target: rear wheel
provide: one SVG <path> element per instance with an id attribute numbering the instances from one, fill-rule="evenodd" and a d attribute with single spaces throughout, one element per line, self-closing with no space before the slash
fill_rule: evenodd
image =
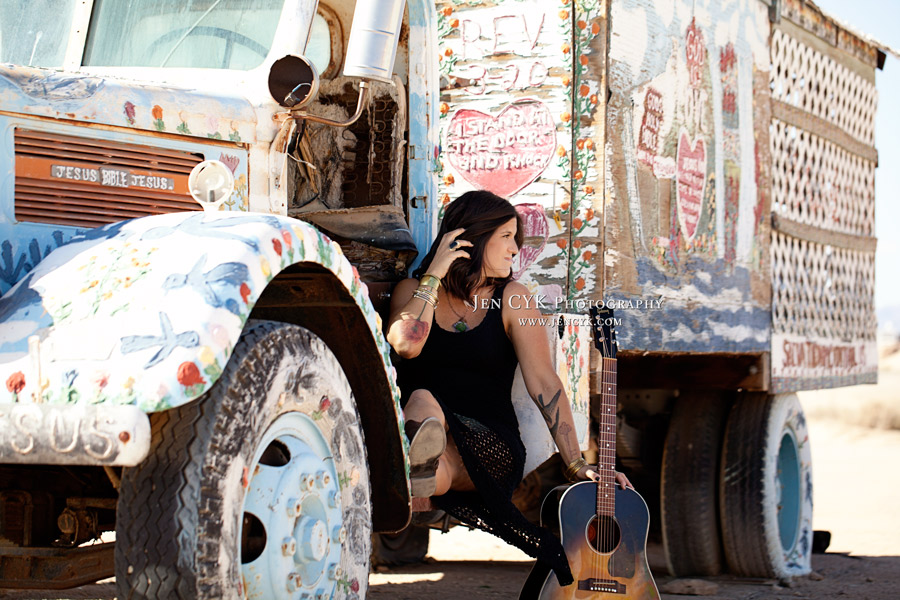
<path id="1" fill-rule="evenodd" d="M 669 426 L 663 453 L 661 496 L 662 533 L 668 569 L 672 575 L 681 576 L 693 574 L 716 575 L 722 571 L 724 562 L 719 531 L 718 496 L 719 457 L 728 404 L 721 394 L 700 391 L 683 393 L 678 399 Z"/>
<path id="2" fill-rule="evenodd" d="M 361 429 L 350 387 L 335 357 L 318 337 L 299 327 L 269 322 L 249 324 L 220 380 L 205 397 L 190 404 L 152 416 L 153 440 L 150 456 L 140 466 L 125 470 L 121 484 L 117 519 L 116 574 L 120 598 L 232 598 L 365 597 L 371 542 L 371 518 L 369 478 Z"/>
<path id="3" fill-rule="evenodd" d="M 804 413 L 795 394 L 770 395 L 749 393 L 741 396 L 730 412 L 723 445 L 720 481 L 720 508 L 725 555 L 731 573 L 743 576 L 787 578 L 810 573 L 812 546 L 812 483 L 810 446 Z"/>

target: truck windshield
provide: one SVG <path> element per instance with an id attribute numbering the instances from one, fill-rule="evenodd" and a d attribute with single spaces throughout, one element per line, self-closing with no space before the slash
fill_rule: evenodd
<path id="1" fill-rule="evenodd" d="M 0 63 L 9 63 L 28 66 L 61 67 L 65 58 L 75 7 L 77 0 L 0 0 Z"/>
<path id="2" fill-rule="evenodd" d="M 83 60 L 85 66 L 183 67 L 249 70 L 261 64 L 270 49 L 285 0 L 137 0 L 95 0 Z"/>

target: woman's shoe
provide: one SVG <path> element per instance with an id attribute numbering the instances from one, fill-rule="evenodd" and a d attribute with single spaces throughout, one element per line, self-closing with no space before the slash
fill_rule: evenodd
<path id="1" fill-rule="evenodd" d="M 429 417 L 422 421 L 407 421 L 405 425 L 405 431 L 410 442 L 409 449 L 411 492 L 412 497 L 431 497 L 436 489 L 436 472 L 439 460 L 446 448 L 446 435 L 443 424 L 435 417 Z"/>

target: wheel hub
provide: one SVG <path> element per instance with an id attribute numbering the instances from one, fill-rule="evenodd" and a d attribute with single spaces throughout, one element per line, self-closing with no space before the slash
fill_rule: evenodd
<path id="1" fill-rule="evenodd" d="M 343 531 L 339 485 L 328 443 L 314 421 L 301 413 L 288 413 L 278 418 L 266 432 L 257 448 L 250 469 L 251 475 L 244 502 L 244 523 L 257 520 L 259 524 L 251 534 L 242 530 L 242 571 L 246 596 L 288 600 L 321 597 L 332 598 L 340 568 L 341 548 L 344 537 L 334 532 Z M 246 551 L 250 546 L 263 548 L 258 554 Z"/>

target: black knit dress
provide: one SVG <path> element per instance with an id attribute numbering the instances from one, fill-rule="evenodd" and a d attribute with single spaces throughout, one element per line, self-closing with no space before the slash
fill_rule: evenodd
<path id="1" fill-rule="evenodd" d="M 526 452 L 519 434 L 518 423 L 511 400 L 512 383 L 518 362 L 514 348 L 504 329 L 500 304 L 503 288 L 494 291 L 494 302 L 480 324 L 465 332 L 448 332 L 433 322 L 425 345 L 417 357 L 404 360 L 398 365 L 398 379 L 404 407 L 413 391 L 423 389 L 430 391 L 441 405 L 452 437 L 476 489 L 472 492 L 449 491 L 445 495 L 432 497 L 433 504 L 465 523 L 492 533 L 552 567 L 562 586 L 572 583 L 572 576 L 561 543 L 552 533 L 529 522 L 511 502 L 513 491 L 522 480 Z"/>

